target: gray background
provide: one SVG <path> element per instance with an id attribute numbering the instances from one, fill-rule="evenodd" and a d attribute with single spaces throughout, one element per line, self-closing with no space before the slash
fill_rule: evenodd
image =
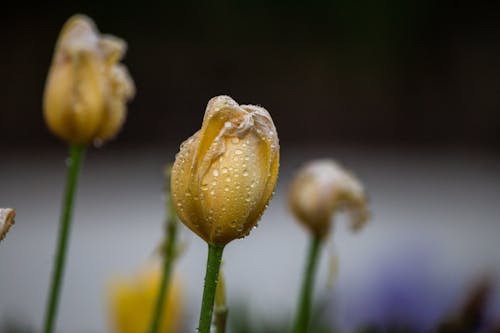
<path id="1" fill-rule="evenodd" d="M 378 317 L 386 299 L 382 282 L 402 284 L 403 289 L 419 293 L 418 300 L 425 305 L 420 325 L 428 325 L 439 316 L 456 308 L 470 284 L 485 275 L 493 275 L 497 284 L 500 265 L 498 253 L 500 207 L 498 201 L 500 161 L 491 154 L 449 149 L 432 151 L 379 149 L 334 146 L 290 148 L 282 142 L 282 165 L 276 194 L 257 229 L 249 237 L 230 243 L 225 252 L 225 270 L 229 295 L 234 305 L 243 299 L 255 316 L 290 318 L 293 312 L 305 255 L 306 235 L 287 210 L 285 199 L 286 188 L 293 171 L 304 161 L 319 157 L 334 157 L 351 169 L 363 180 L 369 193 L 374 217 L 363 231 L 355 235 L 350 233 L 342 215 L 337 220 L 332 239 L 322 255 L 317 292 L 319 297 L 333 300 L 336 307 L 326 314 L 348 331 L 358 323 Z M 162 166 L 173 159 L 175 148 L 146 147 L 122 149 L 107 147 L 89 150 L 83 173 L 77 202 L 59 323 L 60 332 L 108 332 L 106 288 L 115 276 L 130 276 L 154 259 L 153 252 L 162 236 Z M 7 151 L 2 161 L 0 203 L 18 209 L 17 223 L 0 248 L 0 319 L 12 319 L 40 327 L 54 248 L 65 167 L 65 152 L 61 146 L 43 153 L 26 150 Z M 201 293 L 206 252 L 204 243 L 183 227 L 181 239 L 188 245 L 176 269 L 183 282 L 188 329 L 194 330 Z M 333 251 L 340 256 L 340 270 L 334 289 L 326 289 L 329 255 Z M 402 306 L 411 314 L 413 296 L 401 295 L 390 306 Z M 494 307 L 500 312 L 500 299 L 496 293 Z"/>

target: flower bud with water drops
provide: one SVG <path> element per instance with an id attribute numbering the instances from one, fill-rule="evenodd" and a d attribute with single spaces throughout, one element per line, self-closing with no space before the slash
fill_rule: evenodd
<path id="1" fill-rule="evenodd" d="M 210 100 L 205 111 L 202 128 L 182 144 L 173 166 L 171 183 L 173 199 L 179 216 L 183 223 L 208 243 L 215 245 L 224 245 L 235 239 L 245 237 L 257 223 L 264 211 L 273 193 L 277 179 L 279 163 L 279 145 L 276 129 L 270 115 L 264 108 L 251 105 L 239 105 L 228 96 L 218 96 Z"/>
<path id="2" fill-rule="evenodd" d="M 362 183 L 352 174 L 334 161 L 329 159 L 319 159 L 308 163 L 300 169 L 294 178 L 289 189 L 288 198 L 290 208 L 299 221 L 317 237 L 322 239 L 327 236 L 331 227 L 331 221 L 335 213 L 344 210 L 350 215 L 351 226 L 354 231 L 361 229 L 370 217 L 366 195 Z"/>
<path id="3" fill-rule="evenodd" d="M 133 97 L 135 90 L 133 82 L 124 66 L 119 63 L 126 51 L 126 43 L 122 40 L 113 36 L 101 35 L 90 18 L 82 15 L 75 15 L 68 20 L 63 27 L 56 45 L 51 67 L 49 71 L 44 94 L 44 112 L 45 120 L 51 132 L 68 143 L 77 144 L 102 143 L 114 137 L 122 127 L 126 117 L 126 102 Z"/>

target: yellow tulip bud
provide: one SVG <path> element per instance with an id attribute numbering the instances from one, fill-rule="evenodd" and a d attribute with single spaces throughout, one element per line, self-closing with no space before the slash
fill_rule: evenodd
<path id="1" fill-rule="evenodd" d="M 330 229 L 332 216 L 338 211 L 345 209 L 350 214 L 351 220 L 351 225 L 353 230 L 359 230 L 366 222 L 370 215 L 367 206 L 367 201 L 363 186 L 359 180 L 332 160 L 324 159 L 326 160 L 317 160 L 310 162 L 300 169 L 294 178 L 290 187 L 288 199 L 292 211 L 299 221 L 309 229 L 316 237 L 323 238 L 327 235 Z"/>
<path id="2" fill-rule="evenodd" d="M 124 55 L 126 48 L 125 42 L 115 37 L 100 35 L 91 19 L 80 15 L 76 15 L 69 19 L 61 31 L 56 47 L 45 88 L 44 103 L 44 115 L 48 127 L 55 135 L 72 144 L 87 144 L 93 142 L 100 143 L 108 140 L 115 136 L 121 128 L 126 116 L 126 102 L 133 97 L 135 88 L 126 68 L 118 63 Z"/>
<path id="3" fill-rule="evenodd" d="M 160 283 L 161 275 L 160 270 L 154 269 L 148 269 L 139 273 L 138 276 L 130 278 L 128 277 L 116 279 L 110 283 L 109 298 L 109 305 L 110 319 L 114 333 L 146 333 L 151 323 L 151 317 L 154 311 Z M 181 331 L 183 306 L 182 293 L 182 286 L 179 279 L 175 278 L 170 282 L 168 295 L 162 313 L 162 324 L 158 332 L 161 333 L 172 333 Z"/>
<path id="4" fill-rule="evenodd" d="M 10 228 L 14 223 L 14 219 L 16 214 L 14 209 L 8 208 L 0 208 L 0 241 L 2 241 L 5 237 Z"/>
<path id="5" fill-rule="evenodd" d="M 279 163 L 279 145 L 276 130 L 269 113 L 263 108 L 251 105 L 239 105 L 228 96 L 219 96 L 210 100 L 207 106 L 201 129 L 182 144 L 172 169 L 171 190 L 178 214 L 183 223 L 208 243 L 216 245 L 224 245 L 235 239 L 245 237 L 257 223 L 264 211 L 273 193 L 277 178 Z"/>

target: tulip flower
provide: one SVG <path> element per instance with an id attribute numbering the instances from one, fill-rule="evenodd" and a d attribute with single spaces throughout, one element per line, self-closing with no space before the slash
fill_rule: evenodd
<path id="1" fill-rule="evenodd" d="M 126 103 L 134 94 L 134 85 L 125 67 L 118 63 L 125 53 L 126 44 L 123 40 L 110 36 L 101 36 L 92 21 L 88 17 L 77 15 L 69 19 L 62 29 L 55 51 L 45 88 L 44 103 L 44 111 L 45 119 L 49 128 L 55 135 L 72 144 L 87 144 L 93 142 L 101 143 L 115 136 L 121 128 L 126 116 Z"/>
<path id="2" fill-rule="evenodd" d="M 331 227 L 332 218 L 335 213 L 341 211 L 345 211 L 350 215 L 351 221 L 351 226 L 353 230 L 358 230 L 363 227 L 369 217 L 369 212 L 367 208 L 367 201 L 363 186 L 356 177 L 332 160 L 325 159 L 313 161 L 304 166 L 296 175 L 290 187 L 289 194 L 289 205 L 292 211 L 299 221 L 317 237 L 322 238 L 326 237 Z"/>
<path id="3" fill-rule="evenodd" d="M 0 241 L 2 241 L 5 237 L 10 228 L 14 223 L 14 219 L 16 214 L 15 210 L 10 208 L 0 208 Z"/>
<path id="4" fill-rule="evenodd" d="M 118 333 L 145 333 L 149 327 L 154 311 L 157 296 L 160 285 L 161 275 L 160 270 L 151 268 L 143 270 L 135 277 L 118 278 L 110 282 L 109 297 L 109 307 L 110 319 L 113 332 Z M 166 300 L 161 309 L 163 319 L 158 331 L 160 333 L 171 333 L 180 332 L 182 317 L 182 288 L 178 279 L 173 279 Z"/>
<path id="5" fill-rule="evenodd" d="M 312 292 L 314 284 L 314 278 L 319 257 L 319 251 L 322 243 L 330 232 L 333 216 L 338 212 L 344 210 L 350 214 L 352 229 L 356 231 L 362 228 L 370 216 L 367 206 L 367 201 L 363 185 L 356 177 L 332 160 L 324 159 L 310 162 L 300 169 L 292 181 L 288 197 L 291 210 L 297 218 L 311 233 L 311 240 L 304 277 L 293 332 L 298 333 L 308 333 L 312 300 Z"/>
<path id="6" fill-rule="evenodd" d="M 273 193 L 277 178 L 279 163 L 279 145 L 276 129 L 270 115 L 264 108 L 251 105 L 239 105 L 228 96 L 219 96 L 210 100 L 206 109 L 201 129 L 182 144 L 173 166 L 171 184 L 173 199 L 180 219 L 190 229 L 208 243 L 209 247 L 205 285 L 199 329 L 201 333 L 208 333 L 212 315 L 216 283 L 224 245 L 235 239 L 245 237 L 257 223 L 264 211 Z"/>
<path id="7" fill-rule="evenodd" d="M 63 201 L 59 233 L 53 271 L 46 310 L 43 333 L 52 333 L 54 329 L 66 258 L 66 251 L 71 224 L 71 218 L 79 171 L 86 146 L 91 143 L 99 145 L 115 136 L 121 128 L 126 116 L 126 103 L 134 94 L 134 85 L 125 67 L 118 63 L 125 53 L 126 45 L 124 41 L 115 37 L 101 35 L 90 18 L 82 15 L 75 15 L 69 19 L 63 27 L 56 44 L 54 55 L 46 83 L 43 104 L 45 121 L 50 131 L 70 145 L 70 155 L 65 193 Z"/>

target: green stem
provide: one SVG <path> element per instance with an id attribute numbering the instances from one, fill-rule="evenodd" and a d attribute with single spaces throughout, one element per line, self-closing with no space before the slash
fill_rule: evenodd
<path id="1" fill-rule="evenodd" d="M 199 333 L 209 333 L 211 325 L 217 284 L 218 277 L 224 246 L 209 244 L 205 278 L 204 288 L 200 316 L 198 330 Z"/>
<path id="2" fill-rule="evenodd" d="M 47 301 L 43 333 L 52 333 L 54 329 L 57 314 L 61 288 L 65 266 L 68 242 L 71 224 L 72 213 L 75 194 L 77 187 L 79 171 L 84 154 L 85 146 L 71 145 L 70 150 L 70 157 L 67 175 L 66 186 L 60 222 L 56 255 L 54 259 L 54 264 L 48 302 Z"/>
<path id="3" fill-rule="evenodd" d="M 162 325 L 162 316 L 165 303 L 168 297 L 169 288 L 172 270 L 176 255 L 177 225 L 177 218 L 170 194 L 167 203 L 167 210 L 168 214 L 166 236 L 166 241 L 164 245 L 163 262 L 163 269 L 160 287 L 157 298 L 149 331 L 149 333 L 157 333 Z M 169 181 L 167 181 L 167 186 L 169 185 Z"/>
<path id="4" fill-rule="evenodd" d="M 309 323 L 310 321 L 312 298 L 316 270 L 319 257 L 319 251 L 321 244 L 321 238 L 313 236 L 311 239 L 306 268 L 304 274 L 304 278 L 300 295 L 299 301 L 293 332 L 296 333 L 304 333 L 308 332 Z"/>

